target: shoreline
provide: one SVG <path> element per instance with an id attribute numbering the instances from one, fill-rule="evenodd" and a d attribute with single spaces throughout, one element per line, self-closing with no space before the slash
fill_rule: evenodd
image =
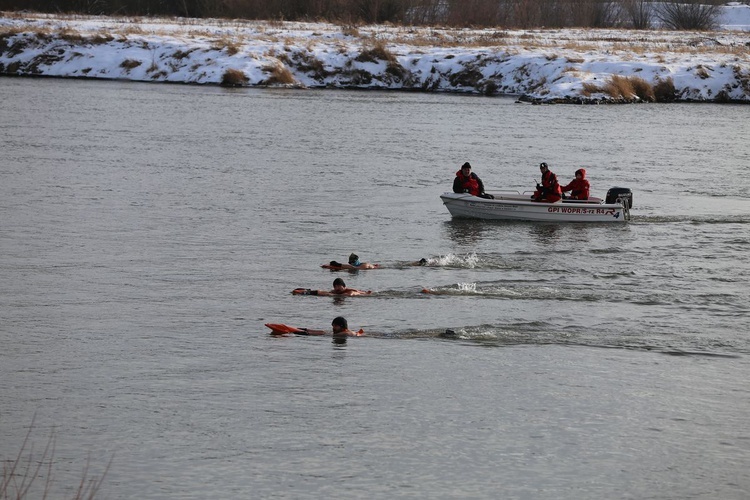
<path id="1" fill-rule="evenodd" d="M 31 76 L 253 87 L 414 91 L 512 97 L 530 104 L 612 104 L 646 102 L 697 102 L 750 104 L 750 32 L 694 32 L 575 29 L 523 30 L 459 29 L 381 26 L 345 27 L 324 23 L 307 23 L 196 19 L 77 17 L 26 14 L 22 17 L 0 17 L 0 76 Z"/>
<path id="2" fill-rule="evenodd" d="M 610 99 L 601 99 L 603 100 L 569 98 L 535 99 L 525 95 L 507 94 L 495 94 L 490 96 L 475 92 L 450 90 L 438 91 L 433 91 L 410 88 L 394 88 L 341 86 L 337 87 L 304 87 L 270 85 L 232 86 L 219 84 L 172 81 L 154 81 L 134 80 L 122 78 L 104 78 L 80 76 L 63 76 L 39 74 L 25 75 L 0 73 L 0 78 L 36 79 L 92 81 L 111 82 L 125 82 L 137 84 L 156 84 L 198 86 L 207 86 L 240 89 L 238 88 L 256 89 L 323 90 L 357 92 L 367 92 L 371 91 L 405 93 L 427 93 L 470 96 L 480 98 L 497 98 L 514 99 L 516 104 L 537 105 L 580 105 L 584 106 L 642 104 L 664 104 L 668 102 L 649 101 L 634 99 L 629 101 Z M 711 101 L 705 100 L 675 99 L 667 103 L 682 104 L 701 104 L 708 105 L 712 104 L 745 105 L 750 104 L 748 100 Z"/>

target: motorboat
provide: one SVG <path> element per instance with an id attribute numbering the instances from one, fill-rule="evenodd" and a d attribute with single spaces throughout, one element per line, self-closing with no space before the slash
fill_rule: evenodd
<path id="1" fill-rule="evenodd" d="M 559 222 L 594 222 L 599 223 L 624 222 L 631 219 L 630 210 L 632 206 L 632 191 L 628 188 L 613 187 L 608 191 L 605 199 L 591 197 L 587 200 L 563 199 L 554 203 L 534 201 L 531 193 L 521 193 L 517 191 L 490 191 L 486 192 L 493 197 L 480 197 L 465 193 L 457 193 L 449 192 L 443 193 L 440 197 L 452 216 L 458 218 L 470 218 L 490 220 L 505 220 Z"/>

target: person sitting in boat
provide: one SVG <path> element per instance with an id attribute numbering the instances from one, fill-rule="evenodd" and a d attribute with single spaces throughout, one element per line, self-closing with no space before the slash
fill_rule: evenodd
<path id="1" fill-rule="evenodd" d="M 472 168 L 469 162 L 465 162 L 462 166 L 456 173 L 456 177 L 453 184 L 453 193 L 467 193 L 474 196 L 492 199 L 495 197 L 485 193 L 483 181 L 474 173 L 471 172 Z"/>
<path id="2" fill-rule="evenodd" d="M 368 262 L 361 262 L 357 254 L 351 253 L 348 259 L 348 264 L 340 263 L 336 261 L 332 261 L 328 264 L 321 265 L 321 267 L 330 269 L 335 270 L 354 270 L 375 269 L 380 267 L 380 264 L 372 264 Z"/>
<path id="3" fill-rule="evenodd" d="M 588 200 L 590 187 L 589 181 L 586 178 L 586 170 L 582 168 L 575 171 L 575 178 L 567 185 L 560 188 L 563 193 L 570 191 L 571 193 L 568 199 L 579 200 Z M 564 193 L 563 197 L 565 197 Z"/>
<path id="4" fill-rule="evenodd" d="M 298 295 L 334 296 L 351 296 L 370 295 L 373 291 L 365 291 L 349 288 L 345 284 L 344 280 L 340 278 L 336 278 L 333 282 L 333 289 L 329 291 L 325 290 L 317 290 L 298 288 L 292 291 L 293 294 Z"/>
<path id="5" fill-rule="evenodd" d="M 562 196 L 561 188 L 554 173 L 550 171 L 546 162 L 542 162 L 540 165 L 540 169 L 542 176 L 542 182 L 536 186 L 536 190 L 533 195 L 532 200 L 553 203 L 561 200 Z"/>

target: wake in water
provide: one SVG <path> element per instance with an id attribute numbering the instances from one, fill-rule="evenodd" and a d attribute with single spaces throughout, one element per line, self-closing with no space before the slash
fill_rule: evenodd
<path id="1" fill-rule="evenodd" d="M 736 358 L 748 349 L 740 345 L 729 345 L 719 342 L 704 343 L 705 337 L 701 335 L 689 335 L 681 337 L 668 334 L 657 336 L 636 333 L 624 335 L 620 332 L 605 331 L 599 332 L 584 331 L 572 328 L 564 328 L 544 322 L 530 322 L 499 325 L 486 324 L 471 326 L 450 327 L 442 329 L 408 330 L 387 334 L 372 332 L 367 336 L 384 338 L 405 339 L 432 338 L 476 343 L 486 346 L 502 347 L 558 345 L 566 346 L 649 351 L 661 354 L 677 356 L 693 356 L 727 358 Z"/>
<path id="2" fill-rule="evenodd" d="M 450 253 L 445 255 L 440 255 L 421 259 L 418 261 L 397 262 L 393 267 L 398 268 L 405 268 L 417 266 L 432 267 L 458 268 L 465 269 L 472 269 L 480 266 L 480 260 L 476 253 L 461 255 Z"/>

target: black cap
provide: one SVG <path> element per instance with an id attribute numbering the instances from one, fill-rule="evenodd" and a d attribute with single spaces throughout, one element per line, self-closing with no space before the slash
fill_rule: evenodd
<path id="1" fill-rule="evenodd" d="M 472 168 L 469 162 L 465 162 L 462 166 L 461 168 L 464 169 L 462 168 L 467 168 L 471 169 Z"/>

